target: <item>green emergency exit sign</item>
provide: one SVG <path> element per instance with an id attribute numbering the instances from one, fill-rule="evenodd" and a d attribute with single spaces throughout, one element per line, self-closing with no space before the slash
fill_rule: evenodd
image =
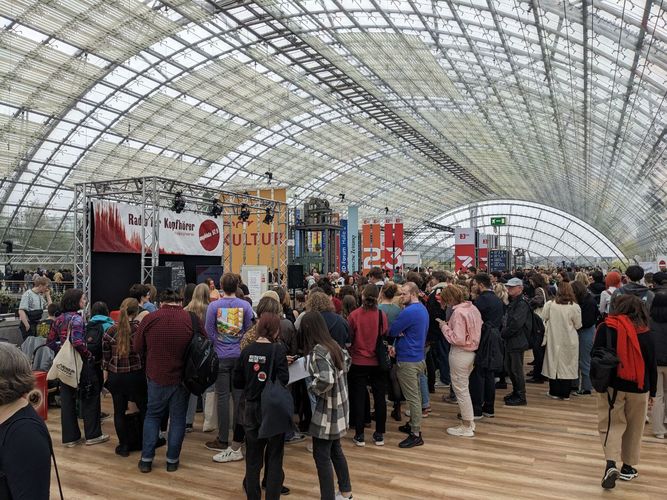
<path id="1" fill-rule="evenodd" d="M 506 225 L 506 217 L 491 217 L 491 226 L 502 226 Z"/>

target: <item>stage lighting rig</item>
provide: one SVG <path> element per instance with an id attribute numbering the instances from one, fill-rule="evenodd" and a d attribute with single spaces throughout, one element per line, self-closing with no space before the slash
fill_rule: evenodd
<path id="1" fill-rule="evenodd" d="M 271 184 L 271 182 L 273 179 L 273 173 L 269 171 L 266 171 L 265 174 L 268 179 L 268 184 Z"/>
<path id="2" fill-rule="evenodd" d="M 343 202 L 345 201 L 345 193 L 339 193 L 340 201 Z"/>
<path id="3" fill-rule="evenodd" d="M 272 207 L 266 207 L 265 212 L 266 210 L 266 213 L 263 222 L 266 224 L 270 224 L 273 222 L 274 218 L 274 213 Z"/>
<path id="4" fill-rule="evenodd" d="M 219 203 L 218 199 L 213 198 L 215 199 L 212 200 L 212 204 L 209 210 L 208 215 L 216 218 L 223 213 L 223 208 Z"/>
<path id="5" fill-rule="evenodd" d="M 172 210 L 179 214 L 184 210 L 186 203 L 184 198 L 183 197 L 182 191 L 178 191 L 175 195 L 172 205 Z"/>
<path id="6" fill-rule="evenodd" d="M 239 220 L 244 221 L 242 222 L 247 222 L 251 215 L 251 212 L 249 207 L 247 203 L 243 203 L 242 202 L 241 207 L 239 214 Z"/>

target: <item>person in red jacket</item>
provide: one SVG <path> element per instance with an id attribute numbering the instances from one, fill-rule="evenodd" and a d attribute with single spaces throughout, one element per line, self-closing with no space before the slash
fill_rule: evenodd
<path id="1" fill-rule="evenodd" d="M 351 423 L 355 430 L 354 443 L 358 446 L 365 446 L 364 429 L 364 415 L 367 385 L 371 386 L 374 400 L 376 423 L 376 430 L 373 436 L 374 443 L 379 446 L 384 445 L 384 437 L 386 422 L 386 373 L 380 370 L 376 354 L 376 344 L 378 335 L 386 335 L 388 328 L 388 321 L 385 313 L 379 310 L 377 306 L 379 293 L 377 285 L 369 284 L 362 291 L 362 307 L 355 309 L 348 318 L 351 332 L 351 344 L 349 348 L 352 364 L 348 377 L 350 400 Z"/>

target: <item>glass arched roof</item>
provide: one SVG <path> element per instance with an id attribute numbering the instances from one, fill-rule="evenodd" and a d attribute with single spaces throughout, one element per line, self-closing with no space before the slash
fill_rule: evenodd
<path id="1" fill-rule="evenodd" d="M 664 201 L 667 190 L 667 7 L 662 0 L 531 1 L 509 0 L 256 0 L 115 0 L 0 0 L 0 241 L 13 237 L 24 250 L 69 251 L 73 189 L 75 182 L 155 174 L 211 186 L 265 183 L 265 171 L 287 188 L 294 204 L 313 196 L 326 196 L 335 206 L 341 192 L 365 214 L 383 213 L 384 206 L 404 216 L 409 227 L 419 232 L 423 222 L 463 204 L 492 199 L 520 199 L 563 209 L 607 235 L 626 255 L 655 252 L 667 242 Z"/>
<path id="2" fill-rule="evenodd" d="M 517 200 L 489 200 L 482 202 L 465 205 L 449 211 L 433 219 L 436 225 L 454 228 L 459 227 L 474 227 L 482 234 L 498 235 L 500 246 L 504 247 L 507 243 L 507 234 L 511 234 L 511 247 L 515 249 L 520 248 L 528 251 L 528 255 L 533 263 L 559 263 L 564 257 L 569 262 L 576 262 L 583 265 L 593 265 L 608 264 L 615 260 L 624 258 L 623 254 L 612 241 L 588 224 L 562 210 L 530 202 Z M 424 258 L 443 261 L 453 258 L 454 248 L 454 235 L 437 228 L 425 226 L 414 232 L 407 240 L 406 247 L 420 252 Z M 504 217 L 507 225 L 494 228 L 491 224 L 491 217 Z"/>

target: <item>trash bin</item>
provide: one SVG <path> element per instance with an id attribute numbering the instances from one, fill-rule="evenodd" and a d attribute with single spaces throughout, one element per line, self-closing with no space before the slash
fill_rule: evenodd
<path id="1" fill-rule="evenodd" d="M 28 398 L 30 403 L 41 418 L 46 421 L 48 417 L 48 391 L 47 372 L 43 371 L 34 371 L 35 381 L 35 388 L 29 393 Z"/>

